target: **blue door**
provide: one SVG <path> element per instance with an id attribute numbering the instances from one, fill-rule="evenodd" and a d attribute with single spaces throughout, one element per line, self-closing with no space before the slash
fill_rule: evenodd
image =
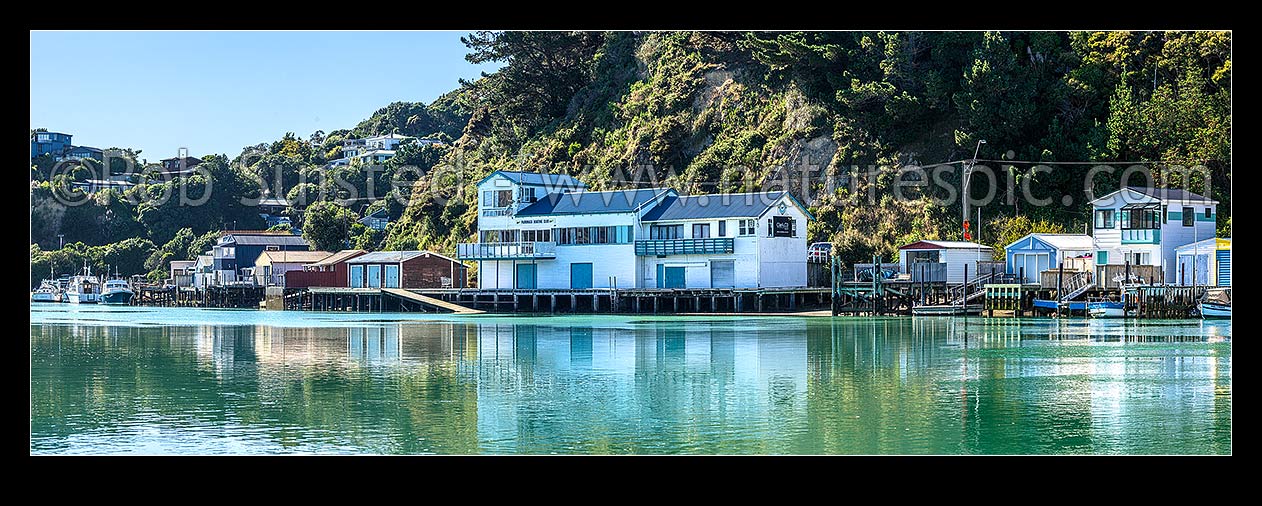
<path id="1" fill-rule="evenodd" d="M 679 288 L 681 289 L 686 287 L 685 278 L 685 267 L 664 267 L 664 288 Z"/>
<path id="2" fill-rule="evenodd" d="M 381 288 L 381 275 L 382 265 L 367 265 L 365 270 L 366 274 L 366 286 L 372 288 Z"/>
<path id="3" fill-rule="evenodd" d="M 355 288 L 360 288 L 364 287 L 363 276 L 363 265 L 350 265 L 350 287 Z"/>
<path id="4" fill-rule="evenodd" d="M 400 288 L 399 271 L 399 265 L 395 264 L 386 264 L 384 272 L 385 273 L 384 286 L 386 288 Z"/>
<path id="5" fill-rule="evenodd" d="M 516 289 L 536 289 L 536 266 L 533 264 L 519 264 L 516 268 Z"/>
<path id="6" fill-rule="evenodd" d="M 593 263 L 571 263 L 571 289 L 590 289 L 593 285 Z"/>

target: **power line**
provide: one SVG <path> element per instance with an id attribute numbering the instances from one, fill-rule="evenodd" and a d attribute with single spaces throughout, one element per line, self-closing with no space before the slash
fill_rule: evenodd
<path id="1" fill-rule="evenodd" d="M 977 162 L 988 162 L 1010 164 L 1030 164 L 1053 165 L 1109 165 L 1132 164 L 1142 164 L 1165 165 L 1177 163 L 1200 162 L 1225 162 L 1225 160 L 1212 159 L 1196 160 L 1167 160 L 1145 161 L 1040 161 L 1014 160 L 976 159 Z M 939 163 L 933 165 L 952 165 L 958 163 L 969 162 L 973 160 L 965 159 Z"/>

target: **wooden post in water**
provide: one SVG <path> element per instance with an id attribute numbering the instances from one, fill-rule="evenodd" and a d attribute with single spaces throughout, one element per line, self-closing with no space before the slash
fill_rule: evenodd
<path id="1" fill-rule="evenodd" d="M 1063 283 L 1063 261 L 1060 261 L 1058 269 L 1058 275 L 1056 288 L 1057 292 L 1056 316 L 1061 316 L 1061 305 L 1063 301 L 1063 289 L 1062 291 Z"/>
<path id="2" fill-rule="evenodd" d="M 962 300 L 961 307 L 965 308 L 965 316 L 967 316 L 967 312 L 966 309 L 967 305 L 968 285 L 968 264 L 964 263 L 963 281 L 962 290 Z"/>

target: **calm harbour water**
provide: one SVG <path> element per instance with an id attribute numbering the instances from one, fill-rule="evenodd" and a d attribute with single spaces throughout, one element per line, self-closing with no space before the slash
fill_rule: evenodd
<path id="1" fill-rule="evenodd" d="M 1231 454 L 1231 326 L 1229 321 L 1107 321 L 1032 319 L 574 316 L 558 317 L 480 316 L 466 317 L 121 307 L 33 304 L 31 308 L 31 454 L 304 454 L 309 453 L 462 454 Z"/>

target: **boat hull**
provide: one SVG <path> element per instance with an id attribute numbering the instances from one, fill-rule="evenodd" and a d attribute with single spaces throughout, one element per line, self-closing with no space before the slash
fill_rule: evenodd
<path id="1" fill-rule="evenodd" d="M 1053 300 L 1034 299 L 1032 304 L 1034 308 L 1048 309 L 1057 310 L 1057 301 Z M 1086 302 L 1082 301 L 1067 301 L 1060 303 L 1061 308 L 1069 310 L 1086 310 Z"/>
<path id="2" fill-rule="evenodd" d="M 91 293 L 93 294 L 87 294 L 71 293 L 67 294 L 68 302 L 78 304 L 98 303 L 99 299 L 99 294 Z"/>
<path id="3" fill-rule="evenodd" d="M 119 292 L 112 292 L 103 294 L 101 297 L 100 303 L 110 305 L 129 305 L 134 294 L 131 292 L 121 291 Z"/>
<path id="4" fill-rule="evenodd" d="M 1124 305 L 1119 302 L 1089 302 L 1086 306 L 1087 314 L 1094 318 L 1120 318 L 1125 317 L 1125 312 Z"/>
<path id="5" fill-rule="evenodd" d="M 33 293 L 31 298 L 32 302 L 58 302 L 58 299 L 55 294 L 47 293 L 41 293 L 37 292 Z"/>
<path id="6" fill-rule="evenodd" d="M 1227 306 L 1218 304 L 1206 303 L 1201 303 L 1197 305 L 1200 313 L 1203 318 L 1231 318 L 1231 306 Z"/>
<path id="7" fill-rule="evenodd" d="M 127 305 L 131 304 L 131 291 L 111 291 L 108 293 L 101 295 L 101 304 L 120 305 Z"/>
<path id="8" fill-rule="evenodd" d="M 939 316 L 972 315 L 981 314 L 982 308 L 975 305 L 971 306 L 941 305 L 925 305 L 911 308 L 913 316 Z"/>

